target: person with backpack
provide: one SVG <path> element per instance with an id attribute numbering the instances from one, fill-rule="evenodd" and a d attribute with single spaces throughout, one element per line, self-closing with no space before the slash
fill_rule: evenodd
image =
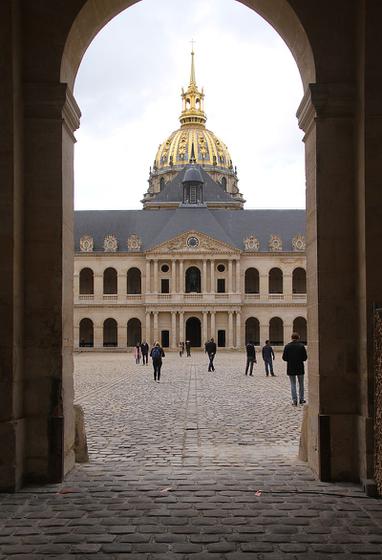
<path id="1" fill-rule="evenodd" d="M 159 343 L 157 341 L 151 350 L 150 355 L 152 359 L 154 374 L 154 381 L 158 383 L 160 382 L 160 377 L 162 364 L 162 360 L 165 356 L 165 354 L 162 348 Z"/>
<path id="2" fill-rule="evenodd" d="M 250 376 L 253 376 L 253 369 L 254 363 L 257 363 L 255 346 L 253 341 L 249 341 L 246 346 L 246 351 L 247 359 L 245 373 L 246 377 L 248 374 L 248 370 Z"/>

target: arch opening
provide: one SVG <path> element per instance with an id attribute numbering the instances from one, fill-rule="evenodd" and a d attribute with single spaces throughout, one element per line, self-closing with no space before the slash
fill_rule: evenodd
<path id="1" fill-rule="evenodd" d="M 103 326 L 103 347 L 118 347 L 118 328 L 116 320 L 112 318 L 109 318 L 104 321 Z"/>
<path id="2" fill-rule="evenodd" d="M 186 340 L 189 340 L 191 344 L 191 347 L 201 347 L 201 320 L 196 317 L 189 317 L 186 322 Z"/>
<path id="3" fill-rule="evenodd" d="M 79 347 L 94 347 L 94 328 L 93 321 L 88 318 L 84 318 L 80 321 L 79 328 Z"/>
<path id="4" fill-rule="evenodd" d="M 79 291 L 80 295 L 94 295 L 94 274 L 92 269 L 88 268 L 85 268 L 80 271 L 79 278 Z"/>
<path id="5" fill-rule="evenodd" d="M 127 346 L 132 347 L 142 342 L 142 329 L 141 322 L 138 318 L 133 318 L 128 321 L 127 326 Z"/>
<path id="6" fill-rule="evenodd" d="M 128 270 L 127 275 L 127 294 L 141 294 L 141 272 L 138 268 L 134 267 Z"/>
<path id="7" fill-rule="evenodd" d="M 260 324 L 258 319 L 254 317 L 251 317 L 246 320 L 245 327 L 245 345 L 252 341 L 256 345 L 260 345 Z"/>

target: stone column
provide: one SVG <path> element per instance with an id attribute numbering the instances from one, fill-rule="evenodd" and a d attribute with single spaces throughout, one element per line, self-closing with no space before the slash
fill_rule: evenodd
<path id="1" fill-rule="evenodd" d="M 283 343 L 284 345 L 291 341 L 291 335 L 293 331 L 293 324 L 289 322 L 284 322 L 283 325 Z"/>
<path id="2" fill-rule="evenodd" d="M 202 345 L 206 342 L 208 338 L 207 328 L 208 312 L 203 310 L 202 332 L 203 341 L 202 339 Z"/>
<path id="3" fill-rule="evenodd" d="M 146 272 L 145 285 L 145 289 L 146 293 L 150 293 L 151 291 L 151 262 L 150 260 L 146 260 Z"/>
<path id="4" fill-rule="evenodd" d="M 211 332 L 211 338 L 214 338 L 216 342 L 216 327 L 215 320 L 216 316 L 215 311 L 211 311 L 211 326 L 210 324 Z"/>
<path id="5" fill-rule="evenodd" d="M 171 294 L 175 294 L 176 292 L 176 260 L 172 260 L 171 263 L 171 291 L 170 289 Z"/>
<path id="6" fill-rule="evenodd" d="M 118 348 L 127 348 L 127 323 L 123 324 L 118 323 L 117 330 L 117 342 Z"/>
<path id="7" fill-rule="evenodd" d="M 79 273 L 75 273 L 74 276 L 74 283 L 73 287 L 74 293 L 74 298 L 77 299 L 78 299 L 79 293 L 79 286 L 80 288 L 79 279 Z"/>
<path id="8" fill-rule="evenodd" d="M 94 340 L 94 348 L 103 348 L 103 323 L 97 323 L 99 322 L 95 323 L 94 324 L 94 334 L 93 332 Z"/>
<path id="9" fill-rule="evenodd" d="M 238 259 L 234 262 L 236 262 L 236 293 L 239 294 L 241 293 L 241 285 L 240 278 L 241 280 L 240 265 L 240 259 Z"/>
<path id="10" fill-rule="evenodd" d="M 118 300 L 121 301 L 126 301 L 127 287 L 127 279 L 126 274 L 121 274 L 123 273 L 118 272 L 117 281 L 117 292 Z"/>
<path id="11" fill-rule="evenodd" d="M 229 259 L 228 264 L 228 293 L 232 293 L 233 291 L 233 264 L 232 259 Z"/>
<path id="12" fill-rule="evenodd" d="M 355 262 L 355 252 L 358 240 L 356 235 L 355 170 L 355 90 L 353 84 L 309 84 L 298 111 L 299 124 L 305 133 L 307 200 L 307 227 L 306 234 L 309 358 L 309 406 L 308 410 L 309 440 L 306 444 L 309 464 L 322 480 L 356 480 L 359 475 L 358 468 L 359 460 L 355 428 L 360 407 L 360 397 L 355 340 L 357 336 L 357 320 L 358 314 L 356 301 L 357 285 Z"/>
<path id="13" fill-rule="evenodd" d="M 233 313 L 234 312 L 230 311 L 228 313 L 228 346 L 231 350 L 233 347 Z"/>
<path id="14" fill-rule="evenodd" d="M 241 348 L 241 315 L 240 311 L 237 311 L 236 314 L 236 344 L 237 348 Z"/>
<path id="15" fill-rule="evenodd" d="M 153 287 L 153 291 L 154 293 L 158 293 L 159 292 L 158 279 L 158 260 L 156 259 L 154 259 L 154 277 L 153 282 L 154 286 Z"/>
<path id="16" fill-rule="evenodd" d="M 210 287 L 210 291 L 213 295 L 216 291 L 215 280 L 215 261 L 212 259 L 211 258 L 210 265 L 210 272 L 211 270 L 210 279 L 211 284 Z"/>
<path id="17" fill-rule="evenodd" d="M 174 311 L 172 312 L 171 313 L 171 347 L 172 349 L 176 349 L 177 344 L 176 341 L 176 312 Z"/>
<path id="18" fill-rule="evenodd" d="M 158 322 L 159 324 L 158 318 L 159 320 L 159 313 L 158 311 L 154 311 L 154 318 L 153 331 L 154 343 L 158 341 L 159 341 Z"/>
<path id="19" fill-rule="evenodd" d="M 183 294 L 184 292 L 184 264 L 183 260 L 180 260 L 179 265 L 179 293 Z"/>
<path id="20" fill-rule="evenodd" d="M 151 348 L 152 343 L 151 336 L 151 312 L 147 311 L 146 310 L 145 317 L 145 338 Z"/>
<path id="21" fill-rule="evenodd" d="M 185 342 L 184 333 L 184 314 L 183 312 L 179 312 L 179 342 Z"/>
<path id="22" fill-rule="evenodd" d="M 269 277 L 268 273 L 260 272 L 259 273 L 259 285 L 260 299 L 262 300 L 263 298 L 268 299 L 269 289 Z"/>
<path id="23" fill-rule="evenodd" d="M 202 292 L 203 294 L 207 293 L 207 261 L 205 258 L 202 263 Z"/>
<path id="24" fill-rule="evenodd" d="M 287 300 L 292 300 L 292 275 L 290 271 L 283 273 L 283 288 L 284 298 Z"/>
<path id="25" fill-rule="evenodd" d="M 260 323 L 260 344 L 262 347 L 265 343 L 265 341 L 269 339 L 269 322 L 265 323 Z"/>

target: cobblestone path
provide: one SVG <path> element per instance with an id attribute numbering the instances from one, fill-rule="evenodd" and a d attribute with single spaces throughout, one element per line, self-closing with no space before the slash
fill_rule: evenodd
<path id="1" fill-rule="evenodd" d="M 166 356 L 160 384 L 154 383 L 151 366 L 136 366 L 130 354 L 85 354 L 76 355 L 76 400 L 85 407 L 91 462 L 77 467 L 61 485 L 27 488 L 15 495 L 0 495 L 0 560 L 68 559 L 191 560 L 270 560 L 373 559 L 382 558 L 382 501 L 366 498 L 357 485 L 330 485 L 316 481 L 307 466 L 296 459 L 302 410 L 291 407 L 288 380 L 278 358 L 275 378 L 267 378 L 258 366 L 252 378 L 243 375 L 243 356 L 221 352 L 216 359 L 216 373 L 208 373 L 205 355 L 198 353 L 187 359 L 170 353 Z"/>

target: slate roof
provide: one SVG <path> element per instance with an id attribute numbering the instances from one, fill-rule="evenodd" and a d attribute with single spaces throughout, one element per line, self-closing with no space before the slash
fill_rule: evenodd
<path id="1" fill-rule="evenodd" d="M 93 236 L 95 252 L 103 252 L 103 240 L 106 235 L 111 234 L 116 236 L 119 246 L 118 251 L 127 251 L 127 238 L 134 233 L 142 239 L 141 251 L 145 251 L 190 230 L 196 230 L 235 247 L 240 250 L 244 249 L 243 239 L 254 234 L 260 242 L 260 252 L 268 252 L 268 240 L 272 234 L 279 235 L 283 243 L 283 251 L 292 251 L 292 240 L 295 235 L 300 234 L 305 235 L 305 210 L 239 210 L 211 209 L 204 207 L 180 207 L 172 209 L 164 208 L 160 210 L 92 210 L 75 212 L 75 250 L 79 252 L 80 237 L 87 234 Z"/>
<path id="2" fill-rule="evenodd" d="M 182 182 L 186 171 L 191 167 L 187 166 L 175 176 L 173 180 L 168 182 L 162 191 L 150 199 L 150 201 L 161 202 L 177 202 L 181 203 L 183 200 L 183 187 Z M 214 181 L 206 171 L 200 167 L 198 168 L 202 175 L 204 183 L 203 188 L 203 196 L 204 202 L 237 202 L 226 192 L 224 190 L 222 186 Z"/>

